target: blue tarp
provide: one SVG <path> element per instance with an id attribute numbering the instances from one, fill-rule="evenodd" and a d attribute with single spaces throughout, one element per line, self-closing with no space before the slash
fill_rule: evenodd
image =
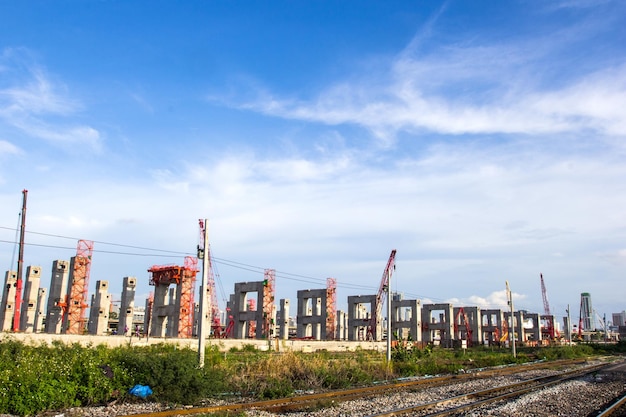
<path id="1" fill-rule="evenodd" d="M 149 386 L 145 385 L 138 385 L 140 384 L 133 386 L 129 391 L 130 394 L 144 399 L 153 393 L 152 389 Z"/>

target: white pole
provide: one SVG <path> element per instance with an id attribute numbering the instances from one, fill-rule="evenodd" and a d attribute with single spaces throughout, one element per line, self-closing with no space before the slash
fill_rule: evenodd
<path id="1" fill-rule="evenodd" d="M 512 293 L 509 287 L 508 281 L 506 281 L 506 287 L 508 300 L 510 307 L 510 326 L 509 330 L 511 337 L 512 348 L 512 352 L 514 359 L 516 356 L 516 343 L 514 323 L 514 308 L 513 304 Z"/>
<path id="2" fill-rule="evenodd" d="M 208 335 L 208 327 L 207 329 L 209 307 L 208 302 L 207 291 L 209 266 L 208 233 L 208 222 L 206 218 L 204 221 L 202 230 L 203 236 L 203 245 L 198 247 L 198 258 L 202 259 L 202 280 L 199 293 L 200 293 L 198 323 L 198 339 L 199 337 L 198 351 L 199 367 L 204 367 L 206 339 Z"/>

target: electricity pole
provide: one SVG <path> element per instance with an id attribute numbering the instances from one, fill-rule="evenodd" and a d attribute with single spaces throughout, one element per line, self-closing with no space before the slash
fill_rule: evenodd
<path id="1" fill-rule="evenodd" d="M 514 308 L 513 304 L 512 293 L 509 287 L 508 281 L 506 281 L 506 288 L 508 303 L 510 307 L 510 326 L 509 330 L 512 347 L 512 352 L 514 359 L 516 356 L 516 343 L 514 323 Z"/>
<path id="2" fill-rule="evenodd" d="M 208 222 L 206 218 L 204 221 L 200 220 L 201 243 L 198 247 L 198 258 L 202 260 L 202 280 L 199 293 L 200 295 L 199 305 L 198 334 L 199 341 L 198 348 L 198 355 L 199 367 L 204 367 L 206 339 L 208 335 L 207 320 L 209 310 L 207 292 L 209 265 L 208 236 Z"/>

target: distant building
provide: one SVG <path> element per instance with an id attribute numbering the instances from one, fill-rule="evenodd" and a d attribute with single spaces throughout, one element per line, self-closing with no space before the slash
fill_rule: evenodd
<path id="1" fill-rule="evenodd" d="M 616 327 L 622 326 L 626 326 L 626 311 L 622 311 L 621 313 L 614 313 L 612 314 L 612 318 L 613 326 L 618 326 Z"/>
<path id="2" fill-rule="evenodd" d="M 582 325 L 582 329 L 586 331 L 591 331 L 595 330 L 595 325 L 593 317 L 593 312 L 590 293 L 581 293 L 580 316 L 580 320 Z"/>

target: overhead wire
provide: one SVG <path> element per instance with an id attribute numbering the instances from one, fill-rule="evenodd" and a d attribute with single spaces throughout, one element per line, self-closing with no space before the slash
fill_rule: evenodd
<path id="1" fill-rule="evenodd" d="M 118 255 L 144 257 L 174 258 L 180 256 L 195 256 L 195 254 L 188 252 L 146 247 L 142 246 L 123 244 L 111 242 L 94 240 L 93 242 L 102 245 L 106 245 L 124 248 L 148 251 L 149 253 L 105 250 L 94 248 L 92 252 Z M 229 267 L 260 274 L 264 273 L 266 268 L 226 259 L 210 256 L 214 263 Z M 276 278 L 280 278 L 286 280 L 306 283 L 318 285 L 326 285 L 326 279 L 291 273 L 284 271 L 276 271 Z M 349 283 L 344 283 L 337 281 L 337 288 L 356 290 L 376 291 L 376 286 L 372 285 L 365 285 Z M 72 240 L 82 240 L 79 238 L 57 234 L 47 233 L 28 230 L 27 234 Z M 71 247 L 58 245 L 52 245 L 26 242 L 25 245 L 47 248 L 70 250 L 75 250 L 75 247 Z M 218 281 L 222 295 L 226 300 L 225 293 L 220 278 Z M 13 228 L 0 225 L 0 229 L 19 231 L 19 228 Z M 0 243 L 15 243 L 10 241 L 0 239 Z"/>

